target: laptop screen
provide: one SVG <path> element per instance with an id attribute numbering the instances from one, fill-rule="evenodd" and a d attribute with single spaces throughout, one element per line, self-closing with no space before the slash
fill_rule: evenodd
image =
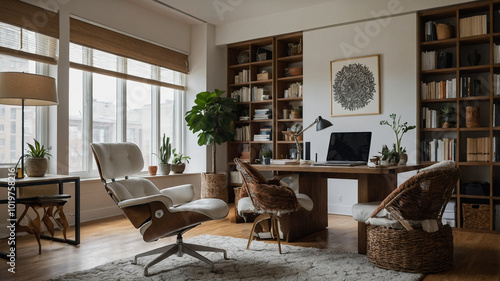
<path id="1" fill-rule="evenodd" d="M 333 132 L 331 134 L 328 151 L 327 157 L 326 161 L 368 161 L 369 156 L 372 132 Z"/>

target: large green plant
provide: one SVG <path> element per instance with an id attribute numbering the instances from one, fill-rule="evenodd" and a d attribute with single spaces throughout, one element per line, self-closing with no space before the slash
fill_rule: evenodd
<path id="1" fill-rule="evenodd" d="M 216 144 L 220 144 L 233 139 L 235 135 L 234 124 L 237 117 L 235 113 L 237 109 L 236 101 L 232 98 L 220 96 L 224 93 L 224 91 L 216 89 L 212 92 L 209 91 L 198 93 L 195 100 L 195 104 L 190 111 L 186 112 L 185 119 L 190 130 L 194 133 L 198 133 L 198 145 L 202 146 L 212 144 L 212 173 L 216 173 Z"/>

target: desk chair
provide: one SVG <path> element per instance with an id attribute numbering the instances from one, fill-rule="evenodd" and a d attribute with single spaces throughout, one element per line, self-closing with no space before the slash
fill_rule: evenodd
<path id="1" fill-rule="evenodd" d="M 291 213 L 303 208 L 310 212 L 313 208 L 313 202 L 306 194 L 297 194 L 289 187 L 280 185 L 278 179 L 267 180 L 261 175 L 259 171 L 247 163 L 242 162 L 239 158 L 235 158 L 234 161 L 238 170 L 242 175 L 243 181 L 242 192 L 238 204 L 238 212 L 245 212 L 251 211 L 260 215 L 254 221 L 247 245 L 247 250 L 254 238 L 254 233 L 257 225 L 262 222 L 267 220 L 271 221 L 270 231 L 271 235 L 277 238 L 279 252 L 281 255 L 280 229 L 278 225 L 280 216 L 284 214 Z M 286 236 L 288 241 L 288 233 Z"/>
<path id="2" fill-rule="evenodd" d="M 144 267 L 144 275 L 148 276 L 148 268 L 174 254 L 181 256 L 187 254 L 200 260 L 210 265 L 214 272 L 214 263 L 198 253 L 197 251 L 222 252 L 227 260 L 226 250 L 216 248 L 184 243 L 182 238 L 182 234 L 206 221 L 226 218 L 229 211 L 228 205 L 220 199 L 209 198 L 195 200 L 193 186 L 188 184 L 167 188 L 160 190 L 150 181 L 144 178 L 129 178 L 128 175 L 140 173 L 144 166 L 143 156 L 138 146 L 132 143 L 92 143 L 91 147 L 94 154 L 101 179 L 107 192 L 128 218 L 135 228 L 139 229 L 144 241 L 151 242 L 170 236 L 177 236 L 177 243 L 136 255 L 134 259 L 134 265 L 140 257 L 161 254 Z"/>
<path id="3" fill-rule="evenodd" d="M 453 161 L 445 161 L 423 169 L 403 183 L 381 202 L 361 203 L 353 206 L 353 218 L 358 221 L 367 223 L 367 259 L 376 266 L 387 269 L 410 272 L 429 273 L 445 271 L 451 268 L 453 264 L 453 237 L 450 225 L 443 225 L 441 221 L 443 213 L 460 176 L 460 169 L 456 167 Z"/>

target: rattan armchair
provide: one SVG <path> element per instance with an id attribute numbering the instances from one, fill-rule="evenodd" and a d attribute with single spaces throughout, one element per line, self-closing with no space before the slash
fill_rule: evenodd
<path id="1" fill-rule="evenodd" d="M 306 194 L 295 193 L 289 186 L 280 185 L 280 180 L 275 178 L 268 180 L 261 175 L 259 171 L 247 163 L 241 162 L 240 158 L 235 158 L 234 161 L 238 170 L 241 174 L 243 179 L 242 194 L 237 206 L 239 210 L 248 208 L 241 208 L 242 205 L 250 203 L 252 207 L 252 212 L 260 215 L 254 221 L 247 245 L 247 250 L 255 237 L 254 233 L 257 225 L 262 222 L 269 220 L 271 221 L 270 231 L 271 235 L 277 239 L 279 252 L 281 255 L 281 244 L 279 222 L 280 216 L 297 211 L 302 208 L 308 211 L 312 211 L 313 205 L 312 201 Z M 283 235 L 288 241 L 288 232 Z"/>
<path id="2" fill-rule="evenodd" d="M 376 266 L 387 269 L 410 272 L 429 273 L 449 270 L 453 264 L 453 237 L 451 227 L 447 225 L 443 225 L 441 221 L 443 213 L 460 176 L 459 168 L 430 169 L 420 172 L 403 183 L 379 204 L 358 204 L 353 207 L 353 217 L 359 221 L 364 221 L 368 224 L 367 229 L 367 259 Z M 375 209 L 371 215 L 365 216 Z"/>

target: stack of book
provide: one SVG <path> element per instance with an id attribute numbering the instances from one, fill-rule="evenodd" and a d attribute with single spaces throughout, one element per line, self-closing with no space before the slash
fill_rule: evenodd
<path id="1" fill-rule="evenodd" d="M 235 84 L 246 83 L 250 82 L 249 81 L 249 77 L 250 71 L 246 69 L 244 69 L 237 75 L 235 75 Z"/>
<path id="2" fill-rule="evenodd" d="M 456 143 L 457 143 L 456 139 L 450 138 L 445 138 L 441 139 L 423 140 L 421 144 L 422 157 L 422 161 L 438 161 L 449 160 L 456 161 Z"/>
<path id="3" fill-rule="evenodd" d="M 470 77 L 464 76 L 465 77 L 460 77 L 460 95 L 461 97 L 465 97 L 480 96 L 481 94 L 481 86 L 482 88 L 481 82 L 479 79 L 475 79 Z"/>
<path id="4" fill-rule="evenodd" d="M 297 83 L 293 83 L 289 85 L 288 89 L 285 89 L 284 92 L 284 98 L 288 98 L 301 97 L 303 96 L 303 87 L 302 83 L 298 82 Z"/>
<path id="5" fill-rule="evenodd" d="M 423 100 L 428 99 L 437 99 L 452 98 L 456 98 L 456 78 L 450 80 L 440 81 L 434 81 L 427 83 L 421 82 L 421 97 Z"/>
<path id="6" fill-rule="evenodd" d="M 436 52 L 434 51 L 430 51 L 428 52 L 422 52 L 421 55 L 421 69 L 424 70 L 432 70 L 436 69 Z"/>
<path id="7" fill-rule="evenodd" d="M 488 29 L 487 26 L 488 26 L 487 15 L 476 15 L 478 16 L 474 16 L 460 19 L 460 37 L 476 36 L 479 35 L 487 34 Z"/>
<path id="8" fill-rule="evenodd" d="M 430 108 L 424 107 L 422 109 L 422 128 L 438 128 L 439 126 L 439 117 L 438 110 L 428 109 Z"/>
<path id="9" fill-rule="evenodd" d="M 236 135 L 234 138 L 235 141 L 250 141 L 250 135 L 251 137 L 250 131 L 250 127 L 249 125 L 245 125 L 241 127 L 238 127 L 234 130 L 236 131 Z"/>
<path id="10" fill-rule="evenodd" d="M 261 128 L 260 129 L 259 133 L 254 135 L 254 141 L 271 141 L 272 127 L 268 126 L 266 126 Z"/>
<path id="11" fill-rule="evenodd" d="M 249 102 L 250 100 L 250 88 L 248 87 L 243 87 L 239 89 L 234 91 L 231 93 L 231 97 L 237 101 L 238 102 Z"/>
<path id="12" fill-rule="evenodd" d="M 271 119 L 272 117 L 272 113 L 271 109 L 255 109 L 255 111 L 253 119 L 256 120 L 264 120 Z"/>
<path id="13" fill-rule="evenodd" d="M 481 137 L 479 138 L 467 138 L 467 161 L 478 162 L 490 161 L 491 158 L 489 137 Z"/>

